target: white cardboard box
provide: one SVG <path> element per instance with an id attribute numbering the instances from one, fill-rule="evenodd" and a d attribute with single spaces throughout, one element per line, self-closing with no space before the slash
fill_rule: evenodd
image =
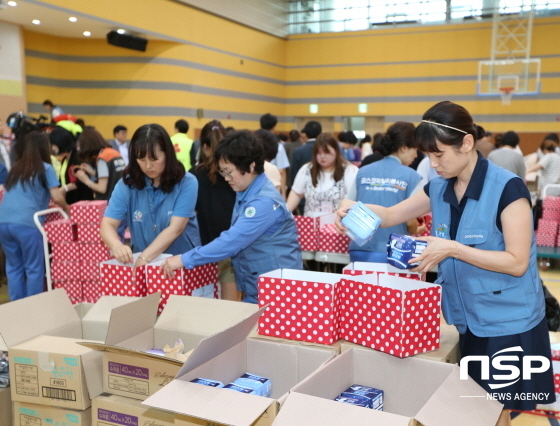
<path id="1" fill-rule="evenodd" d="M 310 425 L 333 426 L 341 424 L 340 418 L 345 419 L 343 423 L 353 425 L 400 426 L 491 426 L 495 425 L 503 406 L 498 402 L 487 398 L 486 391 L 471 379 L 459 380 L 459 366 L 414 358 L 400 359 L 387 354 L 360 348 L 352 348 L 323 366 L 304 381 L 293 387 L 273 426 Z M 366 408 L 353 406 L 334 401 L 334 397 L 353 384 L 358 384 L 375 387 L 384 391 L 384 411 L 371 410 Z"/>
<path id="2" fill-rule="evenodd" d="M 141 401 L 129 398 L 113 395 L 104 394 L 97 397 L 92 401 L 92 418 L 94 426 L 121 426 L 126 425 L 135 426 L 174 426 L 174 414 L 169 412 L 148 407 L 142 405 Z"/>
<path id="3" fill-rule="evenodd" d="M 183 426 L 212 424 L 242 426 L 256 425 L 261 426 L 270 425 L 276 416 L 281 402 L 291 388 L 310 374 L 323 364 L 336 356 L 336 350 L 332 349 L 280 343 L 246 338 L 265 307 L 258 312 L 225 331 L 201 341 L 199 345 L 170 384 L 146 400 L 144 404 L 155 408 L 167 410 L 177 413 L 175 424 Z M 219 380 L 226 385 L 246 372 L 270 378 L 272 384 L 271 397 L 265 397 L 240 393 L 225 389 L 204 386 L 189 382 L 198 377 Z"/>
<path id="4" fill-rule="evenodd" d="M 222 300 L 185 296 L 171 296 L 164 311 L 155 324 L 151 316 L 152 312 L 157 312 L 159 300 L 159 294 L 153 299 L 148 309 L 150 313 L 146 318 L 131 311 L 126 327 L 118 326 L 109 329 L 106 344 L 83 342 L 86 346 L 103 352 L 103 392 L 143 400 L 168 384 L 184 363 L 174 359 L 146 353 L 146 351 L 155 348 L 162 348 L 166 345 L 173 346 L 179 337 L 184 343 L 186 352 L 192 349 L 204 338 L 221 331 L 258 310 L 256 305 Z M 143 299 L 152 298 L 152 294 Z"/>
<path id="5" fill-rule="evenodd" d="M 90 426 L 92 423 L 91 409 L 80 411 L 70 410 L 62 408 L 17 402 L 14 402 L 13 407 L 14 418 L 13 419 L 13 426 L 46 426 L 50 425 L 57 426 Z M 8 426 L 10 423 L 4 424 Z"/>
<path id="6" fill-rule="evenodd" d="M 82 339 L 82 322 L 78 313 L 71 303 L 64 289 L 58 289 L 5 304 L 0 306 L 0 349 L 10 350 L 11 356 L 14 348 L 40 336 L 61 337 L 72 339 Z M 85 376 L 83 382 L 87 383 L 87 395 L 76 395 L 76 399 L 82 398 L 82 404 L 78 407 L 68 407 L 83 409 L 88 408 L 87 402 L 102 392 L 101 373 L 102 369 L 101 356 L 95 352 L 85 356 L 79 353 L 80 374 Z M 138 300 L 119 307 L 100 309 L 98 328 L 92 327 L 97 333 L 106 327 L 109 321 L 113 321 L 113 329 L 126 328 L 130 320 L 129 312 L 142 311 L 143 300 Z M 11 373 L 14 372 L 18 363 L 22 369 L 27 366 L 31 369 L 41 366 L 41 370 L 59 368 L 64 365 L 52 365 L 53 359 L 49 359 L 50 353 L 59 353 L 61 349 L 53 345 L 49 339 L 42 339 L 47 346 L 41 348 L 37 346 L 37 352 L 41 356 L 33 356 L 37 364 L 27 356 L 22 356 L 21 362 L 17 362 L 15 358 L 11 359 Z M 29 398 L 29 393 L 20 387 L 21 394 L 17 394 L 17 388 L 14 381 L 15 375 L 11 378 L 12 384 L 11 390 L 13 401 L 20 401 L 32 403 L 39 403 L 38 397 L 34 400 Z M 44 387 L 64 389 L 64 385 L 58 386 L 56 381 Z M 53 405 L 59 404 L 59 399 L 52 398 Z M 63 373 L 58 372 L 54 380 L 59 379 Z M 83 350 L 73 348 L 72 352 Z M 145 312 L 138 316 L 146 317 Z M 72 354 L 70 358 L 78 360 Z M 153 312 L 153 319 L 157 315 Z M 159 297 L 159 293 L 153 297 Z M 43 394 L 42 389 L 39 394 Z"/>

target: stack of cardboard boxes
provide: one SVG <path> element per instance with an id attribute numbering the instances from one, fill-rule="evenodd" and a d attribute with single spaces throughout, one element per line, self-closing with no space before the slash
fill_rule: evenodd
<path id="1" fill-rule="evenodd" d="M 48 424 L 87 426 L 91 424 L 91 399 L 101 393 L 101 355 L 95 351 L 76 344 L 84 338 L 103 340 L 109 326 L 111 314 L 126 305 L 140 302 L 132 298 L 104 298 L 94 305 L 78 305 L 74 308 L 64 290 L 59 289 L 0 306 L 0 344 L 9 352 L 10 366 L 10 387 L 0 393 L 0 407 L 8 406 L 8 394 L 12 402 L 13 426 L 22 426 Z M 12 425 L 12 415 L 3 410 L 0 413 L 0 425 Z"/>
<path id="2" fill-rule="evenodd" d="M 143 298 L 143 310 L 129 309 L 114 314 L 128 320 L 125 327 L 119 320 L 111 322 L 105 343 L 81 342 L 85 347 L 90 348 L 102 355 L 101 380 L 104 394 L 93 399 L 92 420 L 94 425 L 114 426 L 131 425 L 147 425 L 170 426 L 175 424 L 175 417 L 172 413 L 142 405 L 142 401 L 154 394 L 170 383 L 183 365 L 182 361 L 164 356 L 154 355 L 146 352 L 154 348 L 162 348 L 166 345 L 172 346 L 180 339 L 184 344 L 187 355 L 198 345 L 201 340 L 222 330 L 254 313 L 258 308 L 254 305 L 204 298 L 172 295 L 168 300 L 166 308 L 156 321 L 160 295 L 155 294 Z"/>

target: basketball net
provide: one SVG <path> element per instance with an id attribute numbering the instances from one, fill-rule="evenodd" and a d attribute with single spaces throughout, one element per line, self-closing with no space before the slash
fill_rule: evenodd
<path id="1" fill-rule="evenodd" d="M 510 105 L 514 90 L 514 87 L 500 87 L 499 89 L 501 93 L 502 105 Z"/>

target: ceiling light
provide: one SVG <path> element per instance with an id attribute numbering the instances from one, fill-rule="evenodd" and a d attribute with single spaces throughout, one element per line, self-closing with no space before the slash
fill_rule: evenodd
<path id="1" fill-rule="evenodd" d="M 41 21 L 40 23 L 40 20 L 34 19 L 36 20 L 32 20 L 32 24 L 36 25 L 40 25 Z"/>
<path id="2" fill-rule="evenodd" d="M 125 30 L 123 29 L 118 29 L 117 32 L 119 34 L 124 34 L 125 32 Z"/>
<path id="3" fill-rule="evenodd" d="M 75 17 L 69 17 L 69 21 L 72 22 L 77 22 L 78 19 Z"/>
<path id="4" fill-rule="evenodd" d="M 8 3 L 8 5 L 13 7 L 17 6 L 17 2 L 15 1 L 8 1 L 7 5 Z"/>
<path id="5" fill-rule="evenodd" d="M 83 35 L 87 37 L 91 36 L 91 32 L 89 31 L 85 31 L 84 30 Z"/>

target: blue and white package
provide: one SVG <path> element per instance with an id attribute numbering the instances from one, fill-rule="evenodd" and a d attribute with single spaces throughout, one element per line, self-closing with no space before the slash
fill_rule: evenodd
<path id="1" fill-rule="evenodd" d="M 255 394 L 256 396 L 257 392 L 253 389 L 248 387 L 238 385 L 235 383 L 229 383 L 222 388 L 227 389 L 228 389 L 243 393 L 250 394 Z"/>
<path id="2" fill-rule="evenodd" d="M 260 396 L 269 397 L 271 393 L 271 383 L 270 379 L 260 376 L 249 373 L 244 373 L 240 378 L 236 379 L 233 383 L 243 387 L 250 388 L 255 390 L 256 394 Z"/>
<path id="3" fill-rule="evenodd" d="M 419 263 L 408 263 L 409 260 L 418 257 L 424 250 L 427 246 L 427 242 L 423 241 L 417 241 L 412 237 L 404 235 L 390 234 L 387 244 L 387 260 L 390 265 L 400 269 L 412 269 L 419 265 Z"/>
<path id="4" fill-rule="evenodd" d="M 356 398 L 339 395 L 335 398 L 335 402 L 336 401 L 348 404 L 367 408 L 371 408 L 368 402 Z"/>
<path id="5" fill-rule="evenodd" d="M 343 397 L 349 397 L 361 400 L 367 403 L 369 408 L 378 410 L 382 410 L 383 404 L 383 391 L 379 389 L 361 385 L 354 384 L 344 391 L 341 395 Z"/>
<path id="6" fill-rule="evenodd" d="M 353 207 L 349 209 L 346 216 L 341 221 L 342 225 L 347 228 L 346 235 L 360 246 L 362 246 L 371 239 L 381 224 L 381 219 L 372 211 L 361 202 L 357 202 Z"/>
<path id="7" fill-rule="evenodd" d="M 191 381 L 191 382 L 213 387 L 220 388 L 224 387 L 223 383 L 219 381 L 208 379 L 200 378 L 196 378 L 192 380 Z"/>

